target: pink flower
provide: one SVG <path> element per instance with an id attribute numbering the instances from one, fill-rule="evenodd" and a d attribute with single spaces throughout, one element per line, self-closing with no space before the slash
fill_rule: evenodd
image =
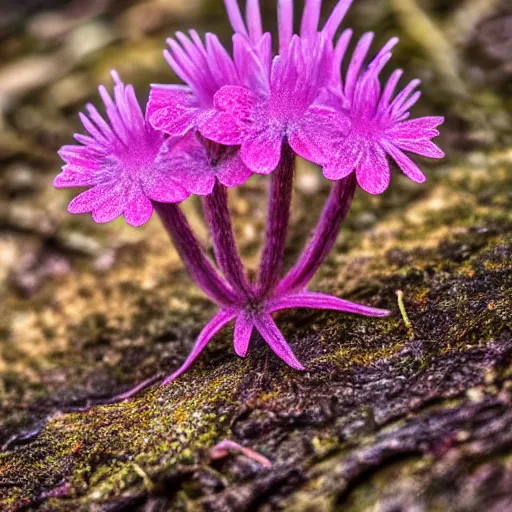
<path id="1" fill-rule="evenodd" d="M 145 116 L 138 105 L 132 86 L 125 86 L 114 71 L 114 99 L 100 86 L 108 120 L 104 119 L 92 105 L 88 106 L 89 116 L 80 116 L 89 135 L 74 135 L 80 145 L 62 147 L 60 154 L 67 164 L 55 181 L 55 187 L 88 187 L 69 204 L 70 213 L 91 212 L 96 222 L 108 222 L 123 214 L 128 223 L 137 227 L 147 221 L 155 208 L 193 280 L 220 309 L 202 330 L 184 364 L 163 382 L 169 383 L 188 370 L 212 338 L 229 323 L 234 322 L 234 350 L 241 357 L 247 356 L 252 335 L 258 333 L 278 357 L 295 370 L 305 369 L 272 318 L 277 311 L 293 308 L 331 310 L 384 318 L 389 312 L 307 290 L 308 285 L 333 246 L 338 232 L 349 212 L 358 184 L 369 193 L 380 194 L 390 185 L 390 156 L 409 178 L 421 183 L 426 177 L 406 153 L 441 159 L 443 152 L 430 140 L 437 135 L 443 117 L 426 117 L 409 120 L 409 110 L 420 96 L 416 79 L 395 95 L 402 70 L 395 71 L 382 89 L 378 78 L 398 40 L 393 37 L 366 66 L 365 62 L 374 36 L 366 33 L 359 41 L 343 75 L 339 73 L 353 32 L 346 29 L 336 41 L 334 36 L 353 0 L 339 0 L 323 25 L 319 25 L 322 0 L 305 0 L 299 35 L 294 32 L 293 0 L 278 0 L 279 55 L 272 57 L 271 36 L 263 31 L 259 0 L 246 0 L 245 19 L 236 0 L 224 0 L 234 32 L 232 57 L 213 34 L 206 34 L 204 42 L 194 30 L 169 40 L 165 58 L 184 85 L 153 85 Z M 296 155 L 322 165 L 325 176 L 335 181 L 317 225 L 296 264 L 283 276 Z M 254 277 L 247 275 L 238 249 L 229 207 L 227 188 L 243 184 L 254 172 L 271 175 L 267 205 L 268 215 L 260 266 Z M 177 203 L 193 194 L 202 195 L 203 214 L 209 227 L 216 267 L 200 243 Z"/>
<path id="2" fill-rule="evenodd" d="M 264 92 L 268 90 L 268 74 L 252 45 L 244 36 L 238 35 L 233 36 L 233 59 L 228 53 L 214 34 L 206 34 L 205 45 L 195 31 L 190 31 L 190 38 L 181 33 L 176 33 L 176 39 L 167 39 L 170 49 L 163 54 L 173 70 L 187 85 L 153 85 L 148 105 L 148 117 L 154 128 L 174 136 L 182 136 L 189 131 L 208 124 L 210 117 L 213 112 L 213 99 L 216 92 L 225 85 L 246 86 L 257 92 Z M 263 40 L 270 51 L 270 35 Z"/>
<path id="3" fill-rule="evenodd" d="M 394 96 L 395 89 L 402 74 L 401 70 L 394 71 L 382 91 L 378 75 L 391 56 L 388 50 L 397 42 L 393 38 L 379 53 L 364 73 L 360 74 L 361 67 L 370 46 L 373 34 L 367 34 L 362 37 L 350 62 L 344 83 L 340 78 L 322 99 L 333 108 L 346 114 L 350 120 L 350 131 L 342 130 L 335 134 L 331 133 L 332 140 L 326 143 L 323 167 L 324 176 L 332 180 L 340 180 L 355 171 L 359 185 L 366 191 L 372 194 L 380 194 L 386 190 L 390 182 L 390 169 L 388 157 L 392 158 L 409 178 L 417 182 L 423 182 L 426 178 L 420 169 L 404 152 L 410 152 L 430 158 L 442 158 L 445 154 L 430 140 L 440 134 L 436 127 L 444 122 L 444 117 L 426 117 L 409 120 L 409 110 L 417 101 L 422 93 L 415 90 L 419 84 L 420 80 L 413 80 L 399 93 Z M 347 31 L 340 39 L 348 42 L 350 35 Z M 339 56 L 340 64 L 345 50 L 340 46 L 343 50 Z"/>
<path id="4" fill-rule="evenodd" d="M 315 36 L 321 31 L 325 38 L 331 41 L 339 27 L 353 0 L 340 0 L 332 10 L 325 24 L 321 30 L 319 28 L 322 0 L 306 0 L 301 19 L 300 35 L 304 40 Z M 230 22 L 235 33 L 242 35 L 249 39 L 256 49 L 261 42 L 263 32 L 259 0 L 246 0 L 246 20 L 243 19 L 237 0 L 224 0 Z M 293 22 L 294 18 L 293 0 L 279 0 L 278 5 L 278 20 L 279 46 L 280 52 L 284 53 L 289 46 L 294 32 Z"/>
<path id="5" fill-rule="evenodd" d="M 116 72 L 112 74 L 115 83 L 113 100 L 103 86 L 98 89 L 105 104 L 109 122 L 105 121 L 92 105 L 88 105 L 89 117 L 81 113 L 81 120 L 89 135 L 75 135 L 76 140 L 82 144 L 65 146 L 58 153 L 66 163 L 61 173 L 55 179 L 54 184 L 57 188 L 80 187 L 90 187 L 70 202 L 68 209 L 70 213 L 78 214 L 92 212 L 93 219 L 99 223 L 110 222 L 123 214 L 127 223 L 133 226 L 140 226 L 149 220 L 153 211 L 152 201 L 167 203 L 179 202 L 187 198 L 190 194 L 172 178 L 170 161 L 165 158 L 157 158 L 165 138 L 147 123 L 138 103 L 132 86 L 125 86 L 120 80 Z"/>
<path id="6" fill-rule="evenodd" d="M 172 179 L 190 193 L 204 196 L 212 193 L 216 180 L 227 188 L 241 185 L 248 180 L 253 173 L 243 163 L 239 156 L 237 149 L 218 145 L 204 139 L 198 134 L 190 132 L 180 139 L 170 139 L 163 147 L 157 159 L 157 164 L 161 160 L 172 161 Z"/>
<path id="7" fill-rule="evenodd" d="M 298 36 L 294 36 L 286 53 L 275 58 L 272 67 L 269 93 L 265 95 L 256 93 L 250 89 L 238 86 L 225 86 L 214 96 L 214 105 L 217 111 L 200 129 L 203 136 L 222 145 L 241 146 L 240 154 L 243 161 L 252 171 L 263 174 L 268 174 L 275 170 L 280 160 L 282 145 L 287 142 L 298 155 L 313 161 L 323 161 L 323 146 L 331 132 L 339 133 L 349 129 L 348 120 L 344 114 L 337 113 L 334 109 L 315 104 L 316 99 L 329 82 L 332 74 L 332 46 L 321 34 L 315 38 L 301 40 Z"/>

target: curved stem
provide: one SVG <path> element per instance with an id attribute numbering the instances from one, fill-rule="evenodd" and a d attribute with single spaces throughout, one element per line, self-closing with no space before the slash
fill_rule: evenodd
<path id="1" fill-rule="evenodd" d="M 162 385 L 167 385 L 176 379 L 188 370 L 192 365 L 211 339 L 231 321 L 236 317 L 237 313 L 235 310 L 220 310 L 203 329 L 196 340 L 194 346 L 183 364 L 172 374 L 163 381 Z"/>
<path id="2" fill-rule="evenodd" d="M 311 239 L 296 264 L 288 273 L 278 286 L 277 290 L 278 296 L 305 288 L 327 256 L 335 243 L 337 236 L 350 208 L 356 189 L 356 181 L 355 172 L 345 178 L 334 183 L 320 219 L 314 231 Z"/>
<path id="3" fill-rule="evenodd" d="M 228 204 L 226 188 L 217 181 L 211 194 L 203 198 L 204 212 L 209 225 L 213 241 L 216 260 L 220 268 L 230 285 L 241 294 L 247 297 L 252 297 L 253 293 L 252 289 L 246 277 L 234 235 Z"/>
<path id="4" fill-rule="evenodd" d="M 154 207 L 160 217 L 189 273 L 194 280 L 209 297 L 216 303 L 220 305 L 232 305 L 238 302 L 240 298 L 217 273 L 212 264 L 206 256 L 203 251 L 198 240 L 192 231 L 185 217 L 178 206 L 175 204 L 154 203 Z"/>
<path id="5" fill-rule="evenodd" d="M 263 298 L 275 289 L 283 266 L 286 237 L 289 222 L 295 161 L 293 152 L 289 146 L 284 145 L 279 167 L 273 173 L 269 195 L 267 225 L 265 239 L 265 243 L 259 273 L 259 287 L 258 291 L 259 297 Z"/>
<path id="6" fill-rule="evenodd" d="M 315 309 L 332 310 L 374 317 L 385 317 L 391 313 L 387 310 L 374 308 L 321 293 L 307 292 L 301 292 L 299 293 L 280 297 L 270 302 L 268 306 L 268 312 L 274 312 L 286 309 L 291 309 L 300 308 Z"/>

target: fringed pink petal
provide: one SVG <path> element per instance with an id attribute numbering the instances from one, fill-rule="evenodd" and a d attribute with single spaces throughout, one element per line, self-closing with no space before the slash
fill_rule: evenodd
<path id="1" fill-rule="evenodd" d="M 97 109 L 90 103 L 86 104 L 86 108 L 92 121 L 98 128 L 107 140 L 111 141 L 116 137 L 108 123 L 104 119 L 99 113 Z"/>
<path id="2" fill-rule="evenodd" d="M 259 55 L 266 76 L 269 77 L 270 76 L 272 61 L 272 39 L 270 33 L 265 33 L 262 37 L 259 42 L 255 47 L 258 55 Z"/>
<path id="3" fill-rule="evenodd" d="M 278 0 L 278 21 L 279 43 L 280 53 L 283 54 L 287 52 L 293 35 L 293 0 Z"/>
<path id="4" fill-rule="evenodd" d="M 318 24 L 320 17 L 321 8 L 322 4 L 322 0 L 306 0 L 302 18 L 300 34 L 302 38 L 309 38 L 314 36 L 318 30 Z"/>
<path id="5" fill-rule="evenodd" d="M 353 96 L 352 113 L 352 117 L 357 117 L 354 122 L 361 126 L 367 125 L 370 129 L 375 123 L 374 118 L 376 113 L 380 95 L 380 83 L 373 70 L 367 70 L 360 78 L 357 83 Z"/>
<path id="6" fill-rule="evenodd" d="M 187 90 L 172 88 L 160 85 L 154 85 L 151 90 L 147 110 L 147 116 L 151 124 L 154 128 L 169 134 L 177 136 L 182 136 L 195 126 L 199 113 L 198 109 L 193 102 L 193 97 Z"/>
<path id="7" fill-rule="evenodd" d="M 220 42 L 217 36 L 210 34 L 206 34 L 206 44 L 208 59 L 205 65 L 208 66 L 215 80 L 215 89 L 219 89 L 217 86 L 229 85 L 238 85 L 240 80 L 237 68 L 230 55 Z"/>
<path id="8" fill-rule="evenodd" d="M 109 183 L 95 186 L 90 189 L 83 192 L 73 199 L 68 206 L 68 212 L 74 214 L 90 213 L 95 207 L 98 204 L 103 200 L 103 198 L 110 194 L 113 188 L 113 184 Z"/>
<path id="9" fill-rule="evenodd" d="M 169 162 L 167 170 L 164 170 L 165 165 L 160 160 L 156 165 L 162 166 L 162 170 L 147 174 L 142 178 L 141 183 L 144 193 L 150 200 L 165 203 L 178 203 L 183 201 L 190 196 L 190 192 L 174 178 L 174 161 Z"/>
<path id="10" fill-rule="evenodd" d="M 445 154 L 437 145 L 429 140 L 402 140 L 398 139 L 392 141 L 397 147 L 404 151 L 408 151 L 425 157 L 436 159 L 444 158 Z"/>
<path id="11" fill-rule="evenodd" d="M 412 180 L 418 183 L 422 183 L 426 181 L 426 177 L 418 166 L 404 153 L 394 145 L 391 143 L 384 143 L 384 147 L 386 151 L 395 161 L 403 172 L 408 177 Z"/>
<path id="12" fill-rule="evenodd" d="M 196 92 L 198 82 L 201 82 L 201 77 L 204 71 L 199 64 L 193 61 L 178 42 L 171 38 L 167 38 L 167 43 L 170 49 L 164 51 L 164 57 L 173 71 Z"/>
<path id="13" fill-rule="evenodd" d="M 323 29 L 327 36 L 332 39 L 337 31 L 351 5 L 353 0 L 340 0 L 332 12 Z"/>
<path id="14" fill-rule="evenodd" d="M 214 105 L 216 109 L 228 112 L 236 118 L 242 121 L 253 122 L 255 114 L 255 109 L 260 99 L 253 91 L 245 87 L 235 86 L 224 86 L 215 94 L 214 101 Z"/>
<path id="15" fill-rule="evenodd" d="M 199 130 L 202 136 L 211 141 L 228 146 L 237 146 L 241 144 L 243 140 L 244 128 L 244 124 L 230 113 L 221 111 L 215 111 L 210 114 L 207 119 L 200 123 Z"/>
<path id="16" fill-rule="evenodd" d="M 390 311 L 373 308 L 325 294 L 312 292 L 302 292 L 291 295 L 282 297 L 274 300 L 269 306 L 270 312 L 286 309 L 304 308 L 311 309 L 332 310 L 374 317 L 384 317 L 389 315 Z"/>
<path id="17" fill-rule="evenodd" d="M 58 152 L 59 156 L 70 166 L 72 166 L 76 169 L 78 169 L 91 172 L 100 170 L 103 166 L 96 157 L 98 154 L 102 154 L 105 152 L 97 152 L 94 148 L 74 145 L 65 145 Z"/>
<path id="18" fill-rule="evenodd" d="M 129 144 L 130 140 L 130 136 L 118 106 L 112 99 L 106 88 L 102 84 L 98 89 L 101 97 L 105 105 L 108 118 L 113 131 L 118 138 L 125 146 Z M 123 85 L 116 85 L 117 89 Z"/>
<path id="19" fill-rule="evenodd" d="M 367 192 L 374 195 L 383 193 L 389 186 L 391 174 L 389 164 L 384 150 L 379 145 L 369 145 L 363 150 L 361 160 L 356 167 L 356 174 L 359 185 Z"/>
<path id="20" fill-rule="evenodd" d="M 247 31 L 237 0 L 224 0 L 224 2 L 227 12 L 229 20 L 234 31 L 248 37 Z"/>
<path id="21" fill-rule="evenodd" d="M 368 66 L 368 68 L 374 68 L 374 70 L 377 74 L 383 69 L 385 65 L 389 60 L 391 56 L 391 50 L 397 45 L 399 41 L 399 37 L 393 37 L 381 48 L 375 57 Z"/>
<path id="22" fill-rule="evenodd" d="M 269 129 L 261 132 L 250 135 L 243 143 L 241 147 L 241 157 L 246 166 L 254 172 L 261 174 L 269 174 L 276 169 L 281 157 L 281 152 L 283 141 L 283 133 Z"/>
<path id="23" fill-rule="evenodd" d="M 420 91 L 416 91 L 416 92 L 412 94 L 410 98 L 403 103 L 400 107 L 393 111 L 394 118 L 398 121 L 402 121 L 408 118 L 410 114 L 408 112 L 417 102 L 420 98 L 422 94 Z"/>
<path id="24" fill-rule="evenodd" d="M 193 102 L 193 95 L 191 90 L 188 86 L 180 85 L 174 85 L 152 84 L 151 87 L 148 103 L 146 109 L 146 115 L 148 118 L 157 110 L 178 104 L 189 105 Z"/>
<path id="25" fill-rule="evenodd" d="M 353 33 L 352 29 L 347 29 L 343 31 L 343 32 L 337 42 L 334 50 L 333 59 L 333 66 L 336 78 L 340 77 L 342 88 L 343 90 L 343 80 L 341 80 L 341 75 L 339 72 L 341 69 L 344 58 Z"/>
<path id="26" fill-rule="evenodd" d="M 259 95 L 268 96 L 270 92 L 269 77 L 269 69 L 265 65 L 263 60 L 254 47 L 250 45 L 245 37 L 235 34 L 233 37 L 233 51 L 234 61 L 239 74 L 241 83 L 251 91 Z M 263 52 L 267 51 L 263 48 Z"/>
<path id="27" fill-rule="evenodd" d="M 238 154 L 234 155 L 234 156 L 227 158 L 218 165 L 216 175 L 217 178 L 220 183 L 228 188 L 242 185 L 252 176 L 252 172 L 243 162 Z"/>
<path id="28" fill-rule="evenodd" d="M 410 139 L 414 140 L 423 139 L 430 139 L 439 135 L 439 132 L 436 128 L 444 122 L 444 117 L 423 117 L 395 124 L 391 129 L 386 131 L 386 136 L 387 136 L 393 139 Z"/>
<path id="29" fill-rule="evenodd" d="M 275 96 L 277 96 L 277 101 L 282 101 L 288 99 L 282 95 L 295 94 L 301 90 L 300 87 L 307 86 L 306 77 L 300 75 L 299 69 L 303 70 L 304 66 L 304 58 L 302 52 L 302 42 L 298 35 L 292 37 L 291 42 L 287 48 L 287 52 L 275 57 L 273 61 L 271 76 L 271 89 Z M 308 82 L 311 77 L 307 77 Z"/>
<path id="30" fill-rule="evenodd" d="M 263 30 L 259 0 L 246 0 L 246 17 L 248 28 L 249 35 L 251 42 L 255 45 L 259 42 L 263 34 Z"/>
<path id="31" fill-rule="evenodd" d="M 421 80 L 417 79 L 414 79 L 399 93 L 397 95 L 391 103 L 389 107 L 389 110 L 391 118 L 395 119 L 399 118 L 404 111 L 403 107 L 407 101 L 414 92 L 417 87 L 421 84 Z M 415 98 L 418 98 L 417 93 Z"/>
<path id="32" fill-rule="evenodd" d="M 69 166 L 65 166 L 60 174 L 56 176 L 53 183 L 54 187 L 57 188 L 85 187 L 92 186 L 96 184 L 96 179 L 94 175 L 90 172 L 79 170 L 74 170 L 69 168 Z"/>
<path id="33" fill-rule="evenodd" d="M 145 126 L 145 115 L 142 110 L 136 96 L 135 91 L 132 85 L 126 86 L 125 95 L 126 106 L 128 113 L 128 115 L 132 129 L 136 131 L 140 131 L 144 130 Z"/>
<path id="34" fill-rule="evenodd" d="M 102 200 L 95 206 L 92 212 L 92 218 L 97 223 L 108 223 L 119 217 L 123 212 L 123 195 L 126 191 L 120 186 L 115 188 L 112 188 L 109 194 L 104 196 Z"/>
<path id="35" fill-rule="evenodd" d="M 102 144 L 108 144 L 109 140 L 105 134 L 87 117 L 84 113 L 80 112 L 79 115 L 81 121 L 84 127 L 89 133 L 96 142 Z"/>
<path id="36" fill-rule="evenodd" d="M 361 146 L 354 137 L 349 137 L 342 143 L 338 147 L 334 146 L 334 151 L 332 156 L 325 161 L 323 168 L 323 173 L 326 178 L 335 181 L 344 178 L 354 171 L 360 160 L 362 155 L 362 150 Z"/>
<path id="37" fill-rule="evenodd" d="M 215 171 L 209 164 L 204 146 L 199 142 L 194 134 L 190 134 L 183 139 L 176 141 L 169 141 L 164 145 L 157 161 L 160 166 L 164 158 L 170 164 L 169 176 L 172 181 L 173 186 L 177 186 L 179 190 L 186 191 L 193 194 L 204 195 L 210 194 L 215 183 Z"/>
<path id="38" fill-rule="evenodd" d="M 144 194 L 142 190 L 139 186 L 133 186 L 130 196 L 125 203 L 124 210 L 124 216 L 127 223 L 134 227 L 139 227 L 146 223 L 151 218 L 153 211 L 153 206 L 150 200 Z"/>
<path id="39" fill-rule="evenodd" d="M 150 121 L 153 127 L 156 129 L 173 136 L 182 136 L 196 127 L 199 113 L 198 109 L 191 109 L 171 107 L 167 107 L 157 111 L 151 116 Z"/>
<path id="40" fill-rule="evenodd" d="M 335 141 L 342 139 L 346 136 L 350 127 L 350 121 L 347 116 L 339 113 L 333 109 L 327 107 L 317 106 L 312 106 L 301 121 L 288 132 L 288 141 L 293 150 L 301 157 L 318 164 L 322 164 L 330 159 L 330 151 Z"/>
<path id="41" fill-rule="evenodd" d="M 385 112 L 389 106 L 392 98 L 397 86 L 400 79 L 403 73 L 403 70 L 399 69 L 393 72 L 387 82 L 382 93 L 379 103 L 378 110 L 382 112 Z"/>
<path id="42" fill-rule="evenodd" d="M 354 92 L 356 88 L 358 77 L 371 45 L 374 37 L 374 34 L 370 32 L 363 35 L 359 41 L 355 49 L 347 71 L 344 90 L 345 95 L 348 100 L 351 101 Z"/>

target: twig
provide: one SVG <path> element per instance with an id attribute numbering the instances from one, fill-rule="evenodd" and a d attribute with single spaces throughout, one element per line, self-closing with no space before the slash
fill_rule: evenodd
<path id="1" fill-rule="evenodd" d="M 272 464 L 271 461 L 262 455 L 251 449 L 243 446 L 231 440 L 223 440 L 209 450 L 209 457 L 214 460 L 225 458 L 230 452 L 241 453 L 248 458 L 256 462 L 265 468 L 271 468 Z"/>
<path id="2" fill-rule="evenodd" d="M 152 492 L 155 488 L 156 487 L 154 483 L 148 475 L 137 463 L 133 462 L 132 464 L 134 471 L 142 478 L 145 487 L 148 492 Z"/>
<path id="3" fill-rule="evenodd" d="M 410 340 L 413 340 L 415 335 L 413 327 L 410 321 L 406 311 L 403 299 L 403 291 L 397 289 L 396 294 L 397 296 L 399 309 L 403 319 L 405 325 L 408 331 Z"/>

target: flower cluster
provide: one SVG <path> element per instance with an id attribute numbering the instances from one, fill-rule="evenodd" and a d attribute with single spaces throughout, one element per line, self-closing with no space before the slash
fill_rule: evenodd
<path id="1" fill-rule="evenodd" d="M 307 285 L 328 254 L 348 212 L 358 185 L 369 194 L 381 194 L 390 184 L 390 160 L 394 161 L 407 177 L 420 183 L 426 178 L 407 153 L 433 158 L 443 158 L 443 152 L 432 142 L 443 117 L 409 118 L 409 110 L 419 100 L 418 79 L 396 92 L 403 71 L 396 69 L 382 87 L 381 76 L 398 41 L 394 37 L 369 59 L 373 34 L 367 33 L 358 40 L 351 56 L 347 55 L 353 32 L 348 29 L 335 37 L 352 0 L 339 0 L 324 25 L 319 26 L 321 0 L 306 0 L 299 33 L 294 32 L 293 0 L 278 1 L 278 55 L 272 56 L 272 35 L 263 31 L 259 0 L 246 0 L 245 19 L 236 0 L 225 0 L 228 17 L 234 30 L 232 52 L 227 51 L 213 33 L 201 38 L 194 30 L 169 40 L 164 56 L 184 85 L 153 85 L 145 113 L 140 108 L 131 85 L 125 86 L 115 71 L 113 99 L 103 86 L 99 88 L 108 119 L 103 118 L 91 104 L 87 106 L 89 116 L 80 115 L 88 135 L 75 135 L 80 145 L 62 147 L 60 154 L 66 164 L 55 180 L 55 187 L 89 187 L 69 204 L 70 213 L 91 213 L 95 222 L 108 222 L 122 215 L 130 225 L 141 226 L 156 211 L 192 277 L 220 310 L 204 328 L 184 364 L 164 382 L 169 383 L 189 368 L 211 338 L 228 323 L 235 321 L 234 347 L 237 354 L 245 358 L 255 329 L 279 357 L 294 369 L 304 369 L 272 319 L 273 312 L 290 308 L 329 309 L 370 316 L 386 316 L 387 312 L 307 290 Z M 259 273 L 253 283 L 247 277 L 234 239 L 226 189 L 244 184 L 253 173 L 270 175 L 267 228 Z M 294 266 L 282 277 L 296 154 L 320 166 L 333 186 L 314 233 Z M 215 262 L 210 261 L 177 204 L 194 194 L 201 196 L 214 247 Z"/>

